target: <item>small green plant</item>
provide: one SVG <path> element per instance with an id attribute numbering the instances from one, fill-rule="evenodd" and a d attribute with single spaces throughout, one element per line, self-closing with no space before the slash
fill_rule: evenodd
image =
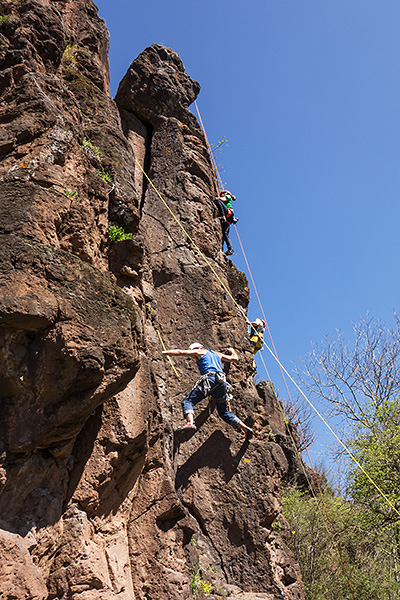
<path id="1" fill-rule="evenodd" d="M 213 158 L 214 162 L 217 167 L 217 172 L 224 173 L 225 169 L 224 165 L 220 163 L 217 164 L 217 154 L 219 157 L 222 153 L 223 148 L 228 146 L 228 142 L 227 138 L 223 137 L 223 138 L 219 140 L 216 144 L 211 143 L 210 148 Z M 227 185 L 224 181 L 222 184 L 223 188 L 227 187 Z"/>
<path id="2" fill-rule="evenodd" d="M 84 59 L 90 58 L 90 53 L 86 49 L 81 47 L 77 44 L 67 44 L 64 51 L 62 59 L 63 63 L 71 63 L 75 65 Z"/>
<path id="3" fill-rule="evenodd" d="M 97 175 L 105 181 L 109 183 L 112 183 L 112 174 L 109 172 L 105 172 L 100 169 L 97 169 Z"/>
<path id="4" fill-rule="evenodd" d="M 223 146 L 228 146 L 228 142 L 227 138 L 224 138 L 224 137 L 215 144 L 217 145 L 211 144 L 211 149 L 214 153 L 216 151 Z"/>
<path id="5" fill-rule="evenodd" d="M 213 589 L 211 583 L 208 582 L 202 579 L 200 569 L 196 569 L 192 566 L 191 581 L 192 597 L 195 599 L 200 591 L 206 594 L 211 594 Z"/>
<path id="6" fill-rule="evenodd" d="M 0 15 L 0 30 L 7 27 L 7 26 L 11 24 L 13 20 L 13 16 L 9 15 Z"/>
<path id="7" fill-rule="evenodd" d="M 84 138 L 82 144 L 83 147 L 86 152 L 92 156 L 96 157 L 97 158 L 101 158 L 103 155 L 99 147 L 94 145 L 90 140 L 85 137 Z"/>
<path id="8" fill-rule="evenodd" d="M 269 441 L 274 442 L 276 442 L 276 436 L 272 431 L 271 429 L 268 433 Z"/>
<path id="9" fill-rule="evenodd" d="M 197 595 L 200 587 L 200 583 L 201 579 L 200 571 L 199 569 L 195 570 L 193 566 L 191 576 L 191 582 L 192 598 L 196 598 Z"/>
<path id="10" fill-rule="evenodd" d="M 79 48 L 77 44 L 67 44 L 62 57 L 63 62 L 77 63 L 78 59 L 78 54 Z"/>
<path id="11" fill-rule="evenodd" d="M 64 195 L 68 198 L 75 201 L 77 200 L 77 193 L 79 193 L 75 190 L 71 190 L 65 189 L 64 191 Z"/>
<path id="12" fill-rule="evenodd" d="M 278 537 L 281 535 L 282 531 L 282 525 L 279 521 L 275 521 L 273 524 L 272 529 L 273 529 L 273 533 Z"/>
<path id="13" fill-rule="evenodd" d="M 195 547 L 198 547 L 199 543 L 197 539 L 193 537 L 192 536 L 191 541 Z"/>
<path id="14" fill-rule="evenodd" d="M 107 229 L 107 233 L 110 241 L 113 242 L 121 241 L 129 239 L 132 239 L 132 233 L 126 233 L 122 227 L 117 227 L 113 225 L 109 225 Z"/>

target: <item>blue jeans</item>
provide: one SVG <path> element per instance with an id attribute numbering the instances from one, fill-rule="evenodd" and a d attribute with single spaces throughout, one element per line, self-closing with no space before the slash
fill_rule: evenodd
<path id="1" fill-rule="evenodd" d="M 229 236 L 230 224 L 233 222 L 230 218 L 230 222 L 224 221 L 221 222 L 223 241 L 226 245 L 228 250 L 232 250 L 232 246 L 231 241 Z M 227 213 L 228 213 L 228 209 L 222 201 L 218 198 L 214 200 L 218 208 L 219 215 L 222 217 L 226 217 Z M 233 217 L 233 210 L 232 215 Z"/>
<path id="2" fill-rule="evenodd" d="M 224 203 L 218 198 L 217 197 L 214 201 L 218 209 L 219 215 L 220 216 L 225 218 L 228 213 L 228 209 Z"/>
<path id="3" fill-rule="evenodd" d="M 182 407 L 184 416 L 190 413 L 194 414 L 194 406 L 200 402 L 209 395 L 213 397 L 216 401 L 217 412 L 224 421 L 235 428 L 240 421 L 238 417 L 229 412 L 227 400 L 227 383 L 216 383 L 216 373 L 211 371 L 207 373 L 207 378 L 211 388 L 210 390 L 206 389 L 203 385 L 196 385 L 187 395 L 182 401 Z"/>
<path id="4" fill-rule="evenodd" d="M 222 222 L 221 227 L 222 225 L 222 231 L 223 243 L 224 241 L 227 247 L 227 250 L 231 251 L 232 250 L 232 246 L 231 241 L 229 236 L 230 224 L 227 222 Z"/>

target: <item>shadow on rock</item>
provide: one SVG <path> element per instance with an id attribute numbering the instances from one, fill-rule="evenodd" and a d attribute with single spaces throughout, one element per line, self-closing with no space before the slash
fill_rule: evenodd
<path id="1" fill-rule="evenodd" d="M 245 441 L 236 455 L 232 455 L 230 448 L 232 441 L 223 434 L 222 431 L 215 431 L 201 447 L 182 465 L 178 468 L 175 480 L 175 488 L 178 490 L 187 486 L 191 477 L 200 469 L 207 467 L 213 469 L 219 469 L 224 473 L 225 482 L 229 482 L 236 472 L 241 459 L 244 455 L 248 447 L 249 443 Z"/>
<path id="2" fill-rule="evenodd" d="M 102 411 L 103 407 L 101 405 L 94 413 L 87 422 L 81 433 L 78 435 L 73 448 L 72 455 L 74 458 L 74 465 L 71 471 L 69 482 L 67 495 L 64 504 L 63 510 L 65 510 L 77 487 L 81 478 L 88 460 L 92 454 L 95 442 L 102 423 Z"/>

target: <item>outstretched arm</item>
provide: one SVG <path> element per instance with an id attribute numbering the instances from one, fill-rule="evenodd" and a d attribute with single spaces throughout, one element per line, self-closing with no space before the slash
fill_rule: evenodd
<path id="1" fill-rule="evenodd" d="M 232 347 L 231 347 L 227 349 L 227 353 L 218 353 L 220 357 L 221 361 L 230 363 L 232 362 L 236 362 L 240 359 L 239 358 L 234 348 Z"/>
<path id="2" fill-rule="evenodd" d="M 162 354 L 168 356 L 180 356 L 191 357 L 197 360 L 204 354 L 204 351 L 202 350 L 197 349 L 193 350 L 187 349 L 168 349 L 170 350 L 166 350 L 162 351 Z"/>

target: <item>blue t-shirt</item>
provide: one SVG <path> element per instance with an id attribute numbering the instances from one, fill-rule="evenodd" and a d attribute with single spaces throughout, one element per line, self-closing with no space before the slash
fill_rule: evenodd
<path id="1" fill-rule="evenodd" d="M 217 372 L 222 372 L 223 370 L 221 361 L 219 355 L 214 351 L 210 350 L 206 350 L 206 353 L 197 361 L 197 365 L 199 369 L 201 375 L 202 375 L 210 371 Z"/>

